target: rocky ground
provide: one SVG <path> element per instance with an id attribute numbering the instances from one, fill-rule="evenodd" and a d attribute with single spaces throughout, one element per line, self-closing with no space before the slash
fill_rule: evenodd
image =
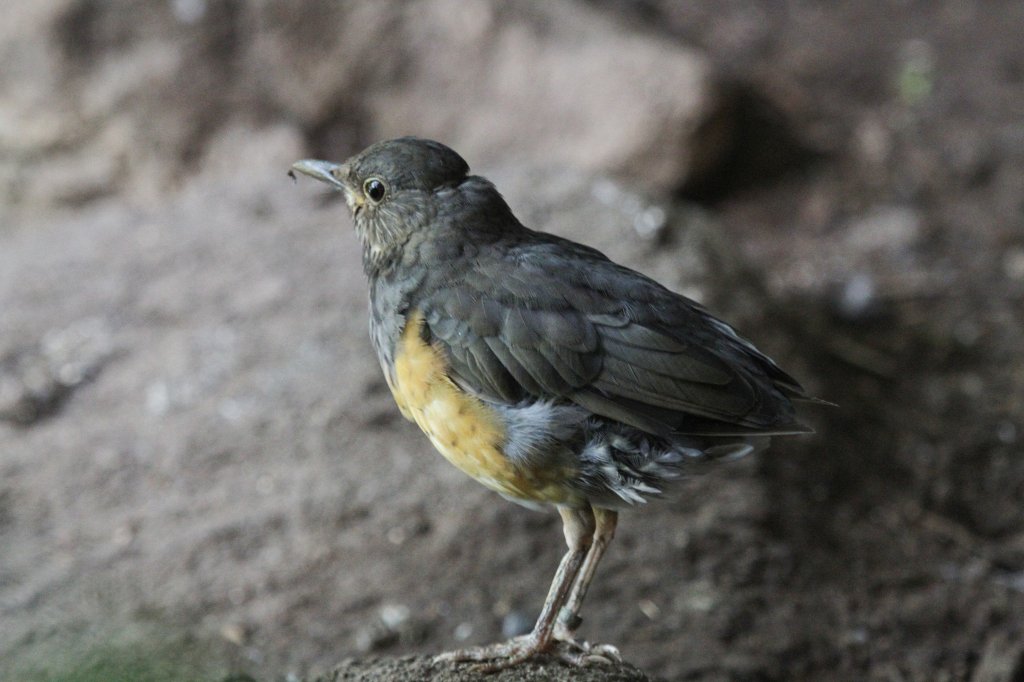
<path id="1" fill-rule="evenodd" d="M 362 679 L 425 675 L 425 659 L 396 658 L 498 639 L 529 626 L 562 550 L 558 518 L 509 505 L 448 466 L 392 405 L 365 333 L 365 286 L 343 206 L 312 183 L 292 184 L 283 171 L 302 156 L 342 157 L 377 139 L 410 131 L 448 141 L 500 187 L 524 222 L 586 242 L 708 304 L 839 408 L 809 410 L 816 436 L 778 442 L 770 452 L 689 483 L 679 501 L 627 513 L 585 608 L 584 636 L 618 644 L 626 659 L 653 677 L 684 680 L 854 679 L 1011 681 L 1024 677 L 1024 194 L 1024 11 L 1020 3 L 768 2 L 517 2 L 309 3 L 300 12 L 285 2 L 13 2 L 0 29 L 0 526 L 0 680 Z M 525 669 L 519 679 L 538 679 L 551 669 Z"/>

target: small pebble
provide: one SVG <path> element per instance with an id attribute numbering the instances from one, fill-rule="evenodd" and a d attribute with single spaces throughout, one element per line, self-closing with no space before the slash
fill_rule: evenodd
<path id="1" fill-rule="evenodd" d="M 1017 441 L 1018 435 L 1018 431 L 1016 425 L 1012 422 L 1008 420 L 1004 420 L 997 425 L 996 434 L 999 441 L 1008 445 L 1013 444 Z"/>
<path id="2" fill-rule="evenodd" d="M 411 612 L 407 606 L 400 604 L 387 604 L 380 607 L 378 615 L 381 621 L 386 628 L 392 631 L 397 631 L 409 619 Z"/>
<path id="3" fill-rule="evenodd" d="M 869 639 L 869 634 L 866 628 L 860 627 L 856 627 L 847 631 L 847 641 L 852 644 L 866 644 Z"/>
<path id="4" fill-rule="evenodd" d="M 876 300 L 876 290 L 874 282 L 871 276 L 865 273 L 857 273 L 844 282 L 840 291 L 836 305 L 839 313 L 845 318 L 851 320 L 863 319 L 872 309 Z"/>
<path id="5" fill-rule="evenodd" d="M 454 638 L 458 641 L 466 641 L 473 633 L 474 628 L 470 622 L 463 622 L 456 626 L 453 632 Z"/>
<path id="6" fill-rule="evenodd" d="M 634 228 L 641 237 L 646 239 L 658 236 L 666 225 L 667 219 L 665 210 L 659 206 L 652 205 L 644 209 L 638 214 L 634 220 Z"/>
<path id="7" fill-rule="evenodd" d="M 1002 265 L 1004 273 L 1009 279 L 1017 281 L 1024 280 L 1024 249 L 1019 248 L 1008 251 L 1003 257 Z"/>
<path id="8" fill-rule="evenodd" d="M 529 633 L 532 629 L 534 623 L 528 615 L 521 611 L 512 610 L 502 619 L 502 633 L 503 637 L 510 638 Z"/>
<path id="9" fill-rule="evenodd" d="M 892 253 L 911 248 L 922 239 L 925 223 L 923 215 L 915 207 L 903 205 L 881 205 L 851 220 L 847 226 L 844 240 L 849 248 L 856 253 L 868 255 L 874 252 L 881 251 Z"/>
<path id="10" fill-rule="evenodd" d="M 247 638 L 246 628 L 242 624 L 236 623 L 229 623 L 222 628 L 220 633 L 223 639 L 237 646 L 243 646 Z"/>
<path id="11" fill-rule="evenodd" d="M 195 24 L 201 20 L 205 15 L 207 10 L 207 4 L 205 0 L 172 0 L 171 5 L 172 12 L 177 20 L 184 24 Z"/>
<path id="12" fill-rule="evenodd" d="M 639 609 L 648 619 L 654 621 L 660 616 L 661 611 L 657 604 L 653 601 L 649 599 L 642 599 L 638 604 Z"/>
<path id="13" fill-rule="evenodd" d="M 157 416 L 164 416 L 169 410 L 171 402 L 169 385 L 166 382 L 157 380 L 146 387 L 145 398 L 145 405 L 150 414 Z"/>

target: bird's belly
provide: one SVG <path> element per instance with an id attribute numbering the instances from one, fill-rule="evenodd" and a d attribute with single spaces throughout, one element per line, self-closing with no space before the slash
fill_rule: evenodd
<path id="1" fill-rule="evenodd" d="M 510 498 L 558 504 L 576 504 L 578 495 L 567 484 L 572 472 L 560 470 L 541 470 L 516 465 L 503 452 L 506 430 L 499 414 L 484 402 L 464 392 L 448 377 L 444 354 L 423 340 L 420 333 L 422 317 L 415 315 L 410 318 L 396 346 L 393 376 L 385 372 L 390 389 L 404 416 L 417 424 L 430 439 L 437 450 L 452 464 L 487 487 Z"/>

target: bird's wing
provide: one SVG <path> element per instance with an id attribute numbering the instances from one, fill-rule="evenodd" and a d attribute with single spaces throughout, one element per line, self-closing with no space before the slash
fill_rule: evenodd
<path id="1" fill-rule="evenodd" d="M 642 275 L 615 264 L 593 249 L 545 235 L 544 239 L 484 253 L 472 265 L 423 296 L 419 303 L 432 342 L 447 354 L 453 380 L 465 390 L 491 400 L 513 403 L 537 398 L 576 402 L 598 414 L 655 434 L 694 433 L 713 435 L 798 432 L 808 430 L 796 421 L 790 398 L 804 395 L 798 384 L 725 324 L 712 317 L 699 306 Z"/>

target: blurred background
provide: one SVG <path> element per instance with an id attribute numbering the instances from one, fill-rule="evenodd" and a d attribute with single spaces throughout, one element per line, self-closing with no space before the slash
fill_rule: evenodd
<path id="1" fill-rule="evenodd" d="M 711 307 L 837 408 L 807 410 L 816 436 L 778 441 L 771 451 L 687 484 L 680 500 L 627 513 L 584 609 L 583 637 L 613 643 L 646 672 L 672 680 L 1023 680 L 1024 674 L 1024 69 L 1024 2 L 1006 1 L 551 1 L 286 2 L 282 0 L 17 0 L 4 4 L 0 37 L 0 679 L 299 679 L 348 657 L 433 652 L 519 633 L 531 625 L 563 547 L 557 517 L 512 506 L 449 467 L 393 406 L 366 336 L 365 284 L 345 207 L 312 183 L 293 184 L 284 173 L 298 157 L 344 158 L 378 139 L 412 133 L 445 141 L 496 182 L 524 223 L 589 243 Z"/>

